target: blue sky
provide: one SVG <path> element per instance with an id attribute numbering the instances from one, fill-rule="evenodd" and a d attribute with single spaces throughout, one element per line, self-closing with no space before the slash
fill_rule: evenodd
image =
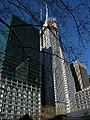
<path id="1" fill-rule="evenodd" d="M 87 71 L 90 76 L 90 42 L 88 42 L 86 46 L 85 56 L 84 54 L 83 57 L 84 60 L 82 61 L 85 63 L 86 62 L 85 66 L 86 64 L 86 67 Z"/>
<path id="2" fill-rule="evenodd" d="M 61 35 L 62 34 L 65 32 L 67 33 L 66 36 L 62 36 L 63 43 L 64 42 L 71 42 L 72 46 L 74 45 L 77 46 L 76 44 L 78 44 L 78 39 L 77 35 L 78 36 L 75 27 L 76 29 L 75 23 L 72 18 L 72 17 L 68 12 L 67 10 L 65 14 L 67 16 L 64 16 L 64 14 L 60 14 L 61 12 L 59 11 L 59 7 L 55 6 L 57 7 L 53 6 L 56 8 L 55 11 L 58 10 L 59 12 L 59 14 L 55 14 L 55 13 L 56 12 L 52 11 L 52 7 L 50 6 L 48 6 L 49 10 L 49 16 L 52 17 L 56 17 L 57 23 L 58 26 L 57 26 L 60 31 Z M 89 51 L 90 45 L 90 38 L 89 38 L 90 36 L 87 36 L 87 33 L 85 36 L 85 33 L 83 37 L 82 35 L 83 39 L 81 40 L 85 41 L 88 37 L 89 41 L 87 43 L 86 45 L 85 43 L 86 49 L 87 50 L 83 49 L 83 51 L 84 53 L 82 57 L 79 57 L 81 58 L 77 60 L 80 60 L 80 62 L 84 63 L 86 66 L 88 74 L 90 74 L 90 51 L 89 53 L 90 49 Z M 3 1 L 4 5 L 5 6 L 1 5 L 3 6 L 0 5 L 0 9 L 1 9 L 6 6 L 13 13 L 18 16 L 19 16 L 19 14 L 22 19 L 24 14 L 24 17 L 27 22 L 31 21 L 32 22 L 29 15 L 26 13 L 24 11 L 22 15 L 21 12 L 22 11 L 20 11 L 15 7 L 10 5 L 6 2 L 5 1 L 7 0 Z M 81 19 L 87 14 L 88 16 L 88 11 L 86 8 L 83 12 L 82 10 L 84 9 L 80 9 L 78 12 L 80 12 L 80 15 L 82 12 L 82 15 L 79 16 L 78 14 L 74 12 L 74 15 L 78 15 L 78 19 L 81 20 L 85 21 L 83 20 L 85 19 Z M 31 10 L 33 10 L 35 13 L 37 10 L 38 14 L 35 14 L 39 17 L 36 18 L 40 17 L 38 15 L 40 14 L 40 8 L 34 9 L 37 8 L 33 5 L 36 5 L 36 3 L 31 2 L 31 5 L 30 3 L 29 1 L 30 6 L 29 6 Z M 76 0 L 69 0 L 70 4 L 71 5 L 75 7 L 80 1 Z M 7 17 L 10 17 L 8 12 L 6 12 L 4 13 L 0 16 L 4 18 L 5 21 Z M 43 9 L 43 22 L 45 19 L 45 3 L 42 5 Z M 62 7 L 64 6 L 61 4 L 57 4 Z M 62 17 L 62 16 L 66 18 L 64 20 Z M 88 28 L 90 28 L 90 25 L 88 25 Z M 56 5 L 54 4 L 56 3 L 52 4 L 52 5 Z M 76 52 L 79 50 L 75 49 L 77 50 Z M 29 0 L 25 0 L 27 1 Z M 40 6 L 36 6 L 38 7 Z M 82 8 L 82 6 L 80 7 Z M 64 38 L 65 37 L 67 38 Z"/>

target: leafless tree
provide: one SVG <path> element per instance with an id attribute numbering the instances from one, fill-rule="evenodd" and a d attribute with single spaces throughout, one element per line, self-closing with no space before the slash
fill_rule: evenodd
<path id="1" fill-rule="evenodd" d="M 0 3 L 0 15 L 3 20 L 7 23 L 8 22 L 8 18 L 13 14 L 18 16 L 27 22 L 31 24 L 41 25 L 40 24 L 40 9 L 42 4 L 43 17 L 42 15 L 43 21 L 44 23 L 45 18 L 45 4 L 47 4 L 50 12 L 49 11 L 49 16 L 51 17 L 55 17 L 57 20 L 58 32 L 60 41 L 63 43 L 62 45 L 66 53 L 68 60 L 71 61 L 77 59 L 82 56 L 86 47 L 85 47 L 90 37 L 90 32 L 89 28 L 90 24 L 90 15 L 89 17 L 90 11 L 90 1 L 88 0 L 77 0 L 72 1 L 68 0 L 56 0 L 36 0 L 30 1 L 32 0 L 1 0 Z M 5 29 L 2 24 L 1 22 L 0 24 L 2 26 L 0 30 L 0 31 L 4 31 L 2 32 L 4 35 Z M 0 44 L 2 44 L 1 42 Z"/>

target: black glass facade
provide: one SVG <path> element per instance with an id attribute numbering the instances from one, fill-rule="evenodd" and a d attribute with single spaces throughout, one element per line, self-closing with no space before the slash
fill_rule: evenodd
<path id="1" fill-rule="evenodd" d="M 34 27 L 33 26 L 26 23 L 20 19 L 13 15 L 11 23 L 11 27 L 14 28 L 14 31 L 10 31 L 6 42 L 5 51 L 3 52 L 0 70 L 0 85 L 1 83 L 0 90 L 0 96 L 1 94 L 0 101 L 0 107 L 1 119 L 9 119 L 16 118 L 22 114 L 28 113 L 34 116 L 35 112 L 39 112 L 40 111 L 41 103 L 41 82 L 40 58 L 40 43 L 39 38 L 40 40 L 39 34 L 39 30 Z"/>
<path id="2" fill-rule="evenodd" d="M 12 31 L 10 31 L 8 38 L 5 52 L 4 57 L 2 71 L 2 77 L 6 78 L 15 79 L 16 79 L 16 75 L 19 68 L 19 74 L 21 70 L 22 73 L 23 71 L 22 69 L 24 69 L 24 71 L 25 73 L 25 68 L 23 68 L 24 65 L 27 64 L 26 66 L 27 66 L 26 68 L 28 71 L 26 70 L 27 78 L 27 82 L 36 82 L 37 80 L 40 81 L 40 52 L 39 33 L 39 29 L 38 31 L 35 27 L 31 26 L 24 22 L 20 19 L 14 16 L 13 17 L 11 23 L 11 27 L 12 25 L 15 30 L 16 34 Z M 22 77 L 21 81 L 25 80 L 26 81 L 24 78 L 25 77 L 23 74 L 23 79 Z M 18 74 L 18 79 L 20 80 Z M 20 69 L 20 66 L 22 68 Z"/>

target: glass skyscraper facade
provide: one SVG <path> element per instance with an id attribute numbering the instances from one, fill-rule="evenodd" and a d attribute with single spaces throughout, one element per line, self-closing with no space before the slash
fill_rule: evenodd
<path id="1" fill-rule="evenodd" d="M 5 48 L 2 55 L 0 57 L 1 60 L 0 65 L 0 109 L 0 115 L 1 119 L 9 119 L 14 118 L 21 115 L 22 114 L 28 113 L 33 116 L 34 116 L 34 114 L 40 111 L 41 103 L 41 85 L 40 58 L 40 41 L 39 30 L 23 21 L 15 16 L 13 16 L 12 19 L 11 24 L 10 24 L 13 29 L 14 27 L 14 31 L 12 31 L 10 30 L 5 42 Z"/>

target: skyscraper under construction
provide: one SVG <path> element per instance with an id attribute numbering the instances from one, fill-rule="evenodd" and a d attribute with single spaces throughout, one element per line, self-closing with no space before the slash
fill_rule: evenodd
<path id="1" fill-rule="evenodd" d="M 46 20 L 44 25 L 43 26 L 41 33 L 43 33 L 43 35 L 41 35 L 41 45 L 42 56 L 41 54 L 42 62 L 42 69 L 43 67 L 42 74 L 42 95 L 44 99 L 42 99 L 42 103 L 43 105 L 54 106 L 56 107 L 56 113 L 66 113 L 72 111 L 73 108 L 75 107 L 73 103 L 72 105 L 72 101 L 74 100 L 75 96 L 75 87 L 74 80 L 72 76 L 71 71 L 66 59 L 63 51 L 62 46 L 59 40 L 58 35 L 56 21 L 56 19 L 52 18 L 48 18 L 48 9 L 46 6 Z"/>

